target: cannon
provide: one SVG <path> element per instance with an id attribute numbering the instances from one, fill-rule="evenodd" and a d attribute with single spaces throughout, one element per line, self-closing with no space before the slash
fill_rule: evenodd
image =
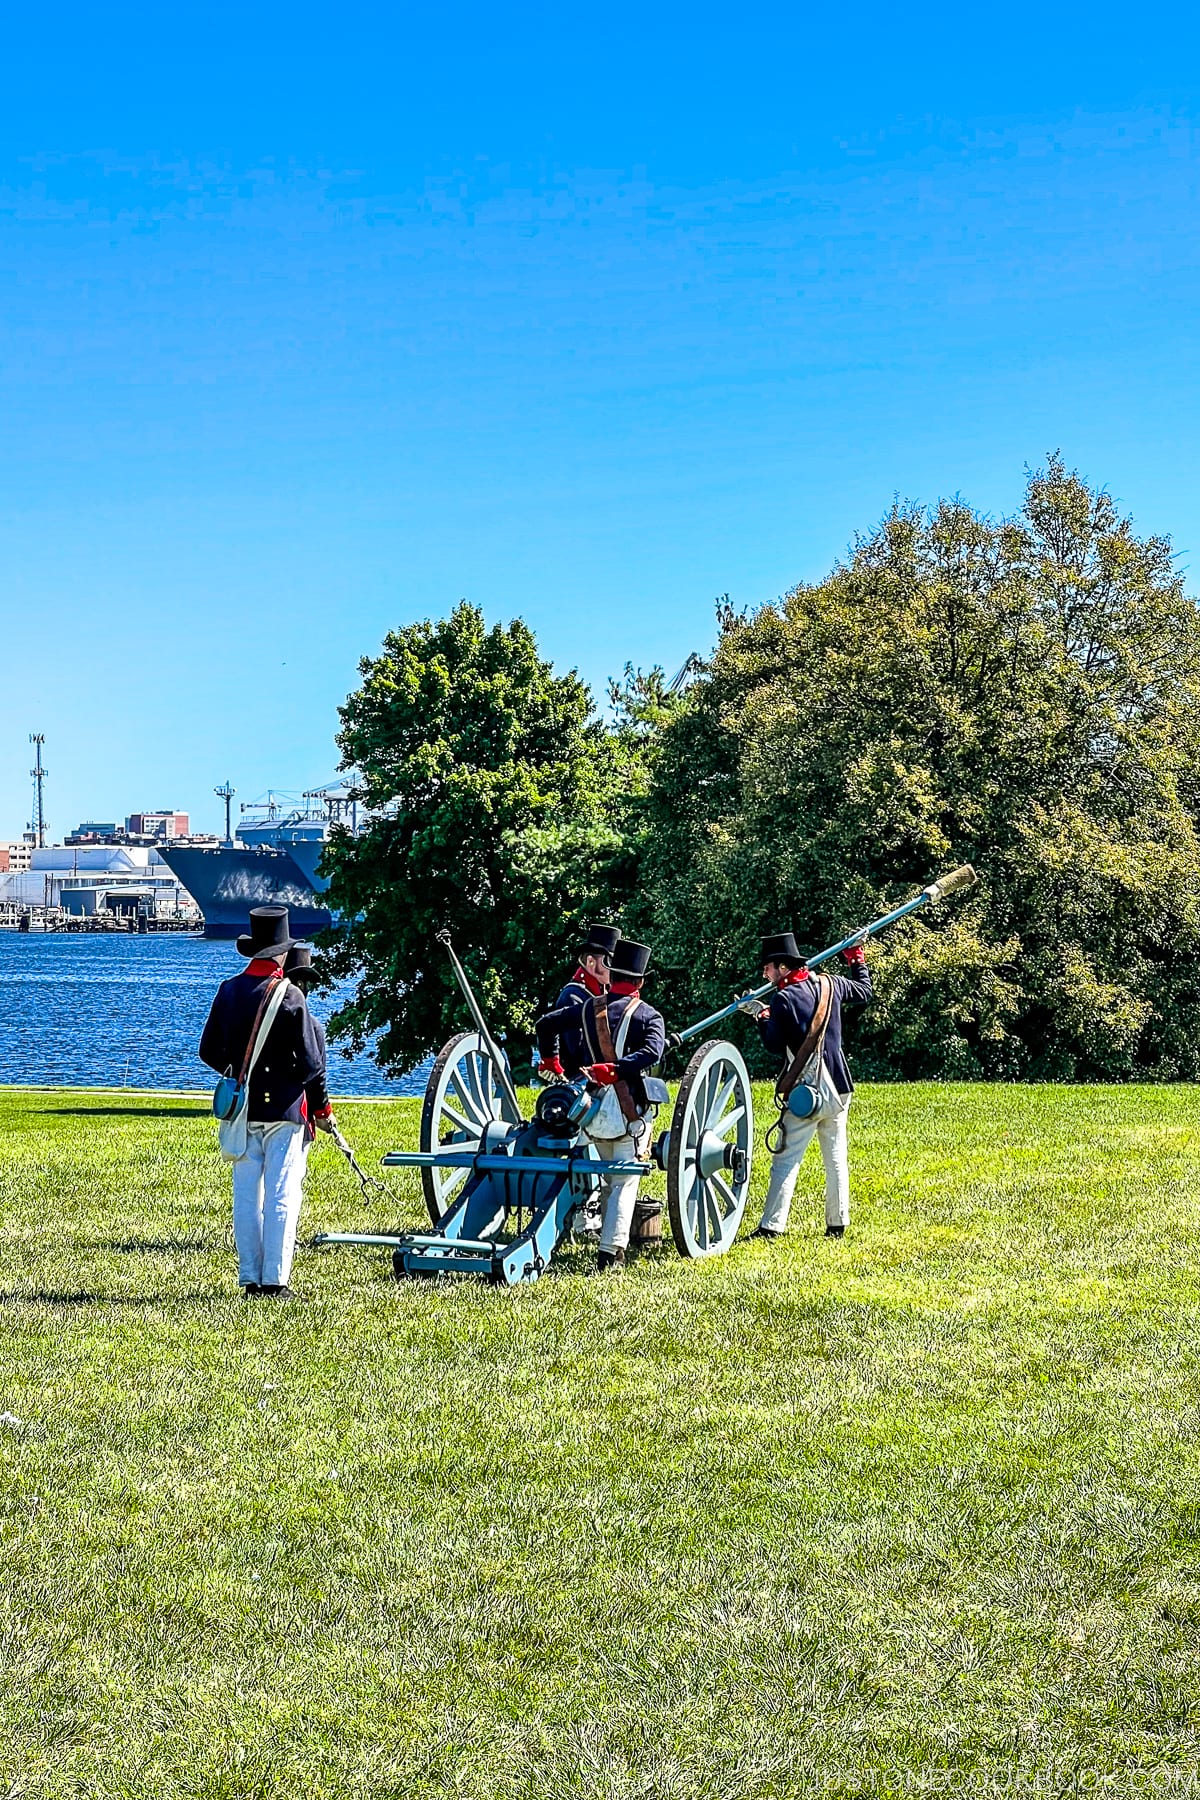
<path id="1" fill-rule="evenodd" d="M 704 1258 L 726 1252 L 738 1233 L 749 1192 L 753 1143 L 753 1101 L 749 1071 L 738 1047 L 720 1038 L 701 1044 L 682 1076 L 668 1127 L 657 1137 L 649 1161 L 602 1162 L 585 1134 L 588 1112 L 595 1103 L 583 1080 L 542 1089 L 530 1120 L 524 1117 L 506 1055 L 491 1033 L 447 933 L 441 934 L 475 1029 L 458 1033 L 442 1048 L 429 1074 L 422 1110 L 418 1152 L 388 1152 L 382 1165 L 419 1169 L 432 1232 L 323 1234 L 316 1245 L 357 1244 L 392 1248 L 394 1274 L 472 1273 L 509 1286 L 538 1278 L 570 1229 L 574 1213 L 605 1175 L 666 1173 L 668 1215 L 675 1247 L 687 1259 Z M 975 872 L 965 865 L 932 884 L 913 898 L 810 958 L 813 968 L 917 909 L 975 884 Z M 678 1048 L 773 990 L 766 983 L 668 1038 L 668 1049 Z"/>
<path id="2" fill-rule="evenodd" d="M 514 1285 L 539 1277 L 568 1232 L 575 1213 L 606 1175 L 666 1173 L 668 1210 L 675 1246 L 687 1258 L 714 1255 L 732 1244 L 748 1197 L 753 1120 L 750 1078 L 743 1057 L 732 1043 L 707 1044 L 693 1057 L 679 1090 L 668 1131 L 661 1133 L 649 1159 L 604 1163 L 585 1134 L 586 1119 L 597 1102 L 583 1080 L 552 1085 L 539 1092 L 531 1120 L 523 1114 L 506 1056 L 491 1033 L 448 935 L 441 934 L 475 1029 L 458 1033 L 442 1048 L 430 1071 L 422 1108 L 418 1151 L 389 1151 L 382 1166 L 419 1169 L 431 1232 L 320 1234 L 313 1245 L 375 1245 L 392 1249 L 396 1278 L 442 1273 L 479 1274 L 499 1284 Z"/>

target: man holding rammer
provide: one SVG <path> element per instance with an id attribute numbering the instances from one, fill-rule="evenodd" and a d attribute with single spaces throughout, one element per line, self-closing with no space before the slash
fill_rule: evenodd
<path id="1" fill-rule="evenodd" d="M 815 1020 L 824 1033 L 821 1049 L 823 1103 L 815 1120 L 795 1116 L 785 1105 L 776 1133 L 767 1196 L 761 1222 L 751 1237 L 773 1241 L 784 1234 L 801 1161 L 814 1135 L 818 1138 L 825 1172 L 826 1237 L 842 1238 L 849 1220 L 847 1116 L 854 1086 L 842 1047 L 842 1008 L 862 1008 L 872 1000 L 871 979 L 861 941 L 843 951 L 847 973 L 810 973 L 792 931 L 769 935 L 762 940 L 762 977 L 776 988 L 768 1006 L 750 1002 L 742 1009 L 755 1015 L 765 1049 L 787 1059 L 784 1072 L 811 1041 Z"/>

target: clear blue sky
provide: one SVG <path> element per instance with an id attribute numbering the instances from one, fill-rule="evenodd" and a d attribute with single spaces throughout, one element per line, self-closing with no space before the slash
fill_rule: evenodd
<path id="1" fill-rule="evenodd" d="M 80 6 L 8 11 L 0 83 L 0 616 L 5 654 L 0 736 L 0 838 L 28 819 L 29 730 L 46 732 L 51 827 L 167 804 L 216 825 L 212 786 L 229 775 L 243 798 L 331 775 L 336 706 L 386 629 L 472 599 L 492 618 L 526 617 L 549 655 L 599 684 L 628 658 L 669 668 L 711 643 L 714 595 L 751 605 L 824 572 L 893 500 L 955 492 L 996 513 L 1018 505 L 1025 467 L 1055 447 L 1193 563 L 1200 546 L 1196 343 L 1200 29 L 1194 9 L 1087 5 L 780 7 Z"/>

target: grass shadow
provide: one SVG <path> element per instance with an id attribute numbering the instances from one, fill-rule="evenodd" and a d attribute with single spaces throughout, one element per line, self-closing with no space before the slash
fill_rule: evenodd
<path id="1" fill-rule="evenodd" d="M 116 1117 L 129 1116 L 159 1118 L 180 1117 L 201 1118 L 210 1116 L 211 1108 L 201 1106 L 191 1107 L 169 1106 L 158 1107 L 148 1106 L 106 1106 L 72 1106 L 41 1109 L 49 1114 L 59 1116 L 73 1116 Z"/>
<path id="2" fill-rule="evenodd" d="M 25 1292 L 10 1291 L 0 1292 L 0 1306 L 19 1306 L 48 1305 L 67 1308 L 88 1306 L 146 1308 L 169 1304 L 176 1306 L 203 1302 L 207 1304 L 224 1297 L 217 1289 L 178 1295 L 110 1295 L 80 1291 L 75 1292 L 35 1290 Z"/>
<path id="3" fill-rule="evenodd" d="M 129 1238 L 118 1240 L 103 1240 L 93 1243 L 89 1248 L 97 1250 L 126 1254 L 209 1254 L 221 1251 L 225 1246 L 221 1243 L 201 1236 L 193 1237 Z"/>

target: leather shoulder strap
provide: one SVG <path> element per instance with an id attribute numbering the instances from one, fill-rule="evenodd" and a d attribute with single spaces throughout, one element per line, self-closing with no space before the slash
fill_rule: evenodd
<path id="1" fill-rule="evenodd" d="M 617 1057 L 607 1011 L 607 1002 L 600 1004 L 594 1004 L 592 1009 L 595 1025 L 596 1042 L 601 1054 L 599 1060 L 616 1063 Z"/>
<path id="2" fill-rule="evenodd" d="M 834 985 L 831 977 L 821 974 L 812 977 L 818 985 L 817 999 L 808 1032 L 776 1085 L 776 1094 L 782 1104 L 801 1079 L 804 1070 L 817 1052 L 822 1050 L 832 1008 Z"/>
<path id="3" fill-rule="evenodd" d="M 256 1017 L 254 1027 L 248 1043 L 240 1080 L 240 1086 L 247 1083 L 287 991 L 291 985 L 283 974 L 270 978 Z"/>
<path id="4" fill-rule="evenodd" d="M 618 1045 L 614 1045 L 606 1002 L 594 1005 L 594 1013 L 597 1040 L 603 1061 L 615 1064 L 623 1052 L 632 1015 L 638 1004 L 637 996 L 632 995 L 618 1028 Z M 623 1115 L 629 1122 L 640 1118 L 641 1114 L 627 1082 L 619 1076 L 614 1085 Z"/>

